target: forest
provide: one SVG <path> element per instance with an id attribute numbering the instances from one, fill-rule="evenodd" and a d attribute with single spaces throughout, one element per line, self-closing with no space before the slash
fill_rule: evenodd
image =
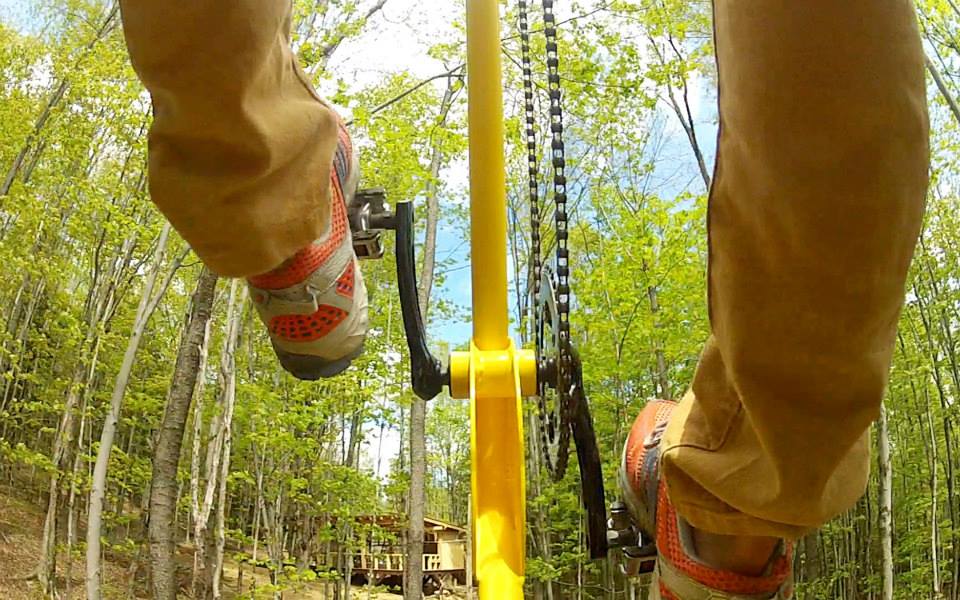
<path id="1" fill-rule="evenodd" d="M 470 599 L 470 429 L 468 404 L 443 396 L 425 404 L 412 393 L 393 257 L 361 263 L 371 296 L 371 330 L 364 355 L 339 378 L 302 383 L 281 370 L 240 280 L 220 279 L 205 268 L 149 201 L 146 153 L 151 101 L 129 64 L 116 0 L 3 0 L 0 4 L 0 304 L 0 593 L 8 598 L 323 598 L 419 598 L 426 592 Z M 679 397 L 688 385 L 709 327 L 706 305 L 706 209 L 717 127 L 711 8 L 707 0 L 568 0 L 557 4 L 571 212 L 572 323 L 598 436 L 608 494 L 614 493 L 621 448 L 634 417 L 649 397 Z M 927 214 L 910 275 L 884 411 L 873 429 L 874 467 L 867 493 L 852 510 L 799 542 L 795 558 L 798 599 L 960 599 L 960 214 L 960 6 L 954 0 L 915 0 L 926 59 L 933 156 Z M 396 0 L 294 0 L 293 47 L 301 65 L 323 95 L 342 110 L 361 153 L 364 185 L 416 203 L 421 307 L 439 351 L 466 345 L 469 339 L 469 271 L 463 2 Z M 644 587 L 619 575 L 616 557 L 591 562 L 585 548 L 576 467 L 555 483 L 542 465 L 532 403 L 528 417 L 526 597 L 542 600 L 645 599 Z M 512 315 L 517 341 L 529 345 L 529 204 L 516 2 L 502 2 Z M 462 577 L 426 578 L 445 544 L 462 549 Z M 532 36 L 534 76 L 544 82 L 543 35 Z M 373 576 L 380 569 L 407 573 L 392 579 Z M 546 88 L 537 84 L 537 107 L 547 103 Z"/>

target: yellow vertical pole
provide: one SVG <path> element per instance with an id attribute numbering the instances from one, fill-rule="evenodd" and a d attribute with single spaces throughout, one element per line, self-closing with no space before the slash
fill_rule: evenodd
<path id="1" fill-rule="evenodd" d="M 524 455 L 521 409 L 521 365 L 531 363 L 520 359 L 508 334 L 506 205 L 504 153 L 503 91 L 500 46 L 499 4 L 497 0 L 467 0 L 467 52 L 473 318 L 473 341 L 466 370 L 463 359 L 451 362 L 452 389 L 463 389 L 462 382 L 469 381 L 472 426 L 471 431 L 474 553 L 480 600 L 523 600 L 525 498 Z"/>
<path id="2" fill-rule="evenodd" d="M 506 350 L 509 343 L 507 320 L 506 194 L 505 187 L 503 99 L 498 0 L 467 0 L 467 53 L 470 187 L 471 207 L 471 246 L 474 343 L 481 350 Z"/>
<path id="3" fill-rule="evenodd" d="M 525 492 L 524 455 L 518 359 L 514 351 L 480 351 L 473 347 L 471 365 L 472 475 L 475 572 L 479 583 L 479 600 L 523 600 L 525 545 Z"/>

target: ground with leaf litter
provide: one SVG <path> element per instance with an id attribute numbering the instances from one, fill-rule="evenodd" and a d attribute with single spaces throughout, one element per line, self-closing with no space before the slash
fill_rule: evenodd
<path id="1" fill-rule="evenodd" d="M 44 600 L 39 585 L 33 576 L 38 563 L 45 505 L 40 498 L 26 499 L 9 488 L 0 487 L 0 598 L 15 600 Z M 150 598 L 143 569 L 132 580 L 130 561 L 108 558 L 104 564 L 105 574 L 103 592 L 106 600 L 117 600 L 133 598 Z M 69 599 L 65 594 L 67 586 L 68 565 L 65 556 L 61 555 L 58 565 L 58 585 L 63 600 L 84 600 L 84 557 L 78 553 L 72 561 Z M 238 564 L 228 559 L 224 571 L 224 597 L 229 600 L 250 597 L 251 576 L 249 566 L 245 567 L 242 585 L 243 593 L 237 591 Z M 284 591 L 284 598 L 288 600 L 326 600 L 321 585 L 309 584 L 298 590 Z M 398 595 L 362 590 L 354 592 L 353 597 L 358 600 L 396 600 L 403 597 Z M 254 575 L 258 584 L 265 585 L 270 581 L 265 570 L 259 569 Z M 181 553 L 185 569 L 189 572 L 189 557 Z"/>

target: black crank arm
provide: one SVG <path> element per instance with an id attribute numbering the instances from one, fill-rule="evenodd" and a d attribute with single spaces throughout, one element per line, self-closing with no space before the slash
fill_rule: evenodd
<path id="1" fill-rule="evenodd" d="M 397 275 L 404 328 L 409 350 L 413 391 L 422 399 L 429 400 L 437 396 L 445 385 L 450 385 L 449 371 L 443 369 L 441 362 L 430 351 L 427 345 L 425 329 L 419 304 L 416 270 L 414 235 L 414 207 L 412 202 L 399 202 L 396 207 L 396 212 L 391 224 L 396 232 L 396 257 Z"/>
<path id="2" fill-rule="evenodd" d="M 443 369 L 441 363 L 429 350 L 419 304 L 414 237 L 414 207 L 412 202 L 397 203 L 395 214 L 390 212 L 383 188 L 359 190 L 348 207 L 348 218 L 353 237 L 354 253 L 361 259 L 377 259 L 383 257 L 384 249 L 380 234 L 385 230 L 394 230 L 396 234 L 396 268 L 404 328 L 410 355 L 412 387 L 415 393 L 424 400 L 430 400 L 440 393 L 443 385 L 449 385 L 449 372 Z"/>
<path id="3" fill-rule="evenodd" d="M 579 466 L 581 483 L 581 497 L 586 514 L 587 538 L 590 559 L 606 558 L 608 547 L 608 532 L 604 485 L 602 467 L 593 422 L 585 392 L 582 388 L 582 375 L 579 357 L 574 354 L 574 388 L 571 395 L 576 401 L 571 426 Z"/>

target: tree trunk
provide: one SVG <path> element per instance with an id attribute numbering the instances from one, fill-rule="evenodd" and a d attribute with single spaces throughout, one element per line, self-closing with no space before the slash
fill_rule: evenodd
<path id="1" fill-rule="evenodd" d="M 672 399 L 669 382 L 669 377 L 664 350 L 663 351 L 661 335 L 658 334 L 655 341 L 656 373 L 656 379 L 658 390 L 658 397 L 665 399 Z M 654 329 L 659 332 L 661 328 L 659 323 L 658 314 L 660 310 L 657 288 L 652 285 L 647 288 L 647 292 L 651 313 L 654 320 Z"/>
<path id="2" fill-rule="evenodd" d="M 194 540 L 195 548 L 193 582 L 194 596 L 198 598 L 208 598 L 213 595 L 214 575 L 217 544 L 209 530 L 208 522 L 219 491 L 218 483 L 223 459 L 223 451 L 226 446 L 229 435 L 227 429 L 231 426 L 235 393 L 235 379 L 231 382 L 227 375 L 233 372 L 230 367 L 236 344 L 234 326 L 239 311 L 238 304 L 238 280 L 234 279 L 231 283 L 228 303 L 220 371 L 223 387 L 220 398 L 220 414 L 215 417 L 208 433 L 212 438 L 207 449 L 205 465 L 206 479 L 203 498 L 194 525 Z"/>
<path id="3" fill-rule="evenodd" d="M 48 504 L 42 532 L 41 549 L 37 577 L 45 594 L 55 597 L 55 584 L 57 552 L 58 524 L 60 508 L 60 487 L 62 476 L 67 464 L 75 435 L 76 405 L 80 395 L 76 389 L 80 382 L 77 376 L 82 371 L 83 363 L 78 363 L 75 375 L 71 382 L 55 440 L 52 456 L 53 471 L 50 478 L 48 496 Z"/>
<path id="4" fill-rule="evenodd" d="M 191 301 L 191 307 L 175 365 L 166 407 L 154 453 L 150 503 L 149 538 L 153 577 L 154 600 L 176 600 L 178 587 L 174 557 L 175 535 L 173 524 L 176 506 L 177 471 L 186 423 L 199 372 L 202 351 L 211 315 L 217 279 L 216 275 L 205 267 L 199 277 Z"/>
<path id="5" fill-rule="evenodd" d="M 90 362 L 87 377 L 82 396 L 82 402 L 80 408 L 80 420 L 76 446 L 73 458 L 73 464 L 67 508 L 66 581 L 65 598 L 70 599 L 72 595 L 73 567 L 73 549 L 76 544 L 79 519 L 79 507 L 77 502 L 79 477 L 81 465 L 81 450 L 86 431 L 87 421 L 86 417 L 87 409 L 92 392 L 102 337 L 97 337 Z"/>
<path id="6" fill-rule="evenodd" d="M 892 468 L 890 452 L 889 433 L 886 408 L 882 408 L 878 424 L 878 451 L 880 496 L 879 503 L 882 556 L 882 600 L 893 600 L 894 581 L 893 570 L 892 521 L 893 502 L 892 495 Z"/>
<path id="7" fill-rule="evenodd" d="M 408 513 L 409 518 L 408 533 L 408 548 L 404 584 L 404 596 L 406 600 L 419 600 L 422 596 L 425 491 L 426 467 L 425 429 L 426 425 L 426 401 L 414 396 L 410 414 L 410 489 Z M 418 299 L 425 324 L 429 313 L 429 304 L 434 274 L 437 225 L 439 215 L 438 178 L 443 156 L 441 143 L 434 139 L 432 151 L 430 179 L 426 188 L 428 207 L 426 239 L 424 245 L 422 270 L 419 282 Z M 438 127 L 442 127 L 445 122 L 453 100 L 456 78 L 450 77 L 441 103 Z"/>
<path id="8" fill-rule="evenodd" d="M 209 347 L 210 331 L 212 320 L 208 320 L 205 326 L 202 345 L 199 349 L 200 353 L 198 371 L 198 376 L 193 393 L 194 399 L 193 426 L 190 479 L 190 495 L 191 499 L 190 522 L 191 526 L 188 530 L 188 538 L 198 520 L 200 512 L 199 493 L 199 478 L 202 434 L 203 430 L 203 421 L 202 414 L 206 367 L 209 354 Z"/>
<path id="9" fill-rule="evenodd" d="M 132 371 L 141 340 L 151 315 L 161 299 L 177 268 L 177 264 L 172 265 L 169 276 L 154 295 L 158 275 L 161 268 L 171 227 L 169 223 L 165 223 L 159 237 L 153 259 L 153 265 L 142 292 L 130 338 L 113 388 L 110 409 L 106 417 L 101 435 L 91 486 L 89 511 L 88 515 L 86 580 L 87 600 L 100 600 L 101 546 L 103 501 L 105 496 L 107 471 L 122 402 Z"/>
<path id="10" fill-rule="evenodd" d="M 258 547 L 259 543 L 261 515 L 263 510 L 263 484 L 265 457 L 265 450 L 262 457 L 258 463 L 255 449 L 253 455 L 253 461 L 257 468 L 256 472 L 257 494 L 254 507 L 253 542 L 252 554 L 253 570 L 255 572 L 258 559 Z"/>
<path id="11" fill-rule="evenodd" d="M 942 594 L 940 575 L 939 554 L 938 491 L 938 475 L 937 470 L 938 456 L 937 443 L 929 399 L 927 405 L 927 417 L 931 447 L 930 470 L 930 491 L 931 495 L 930 518 L 930 546 L 931 554 L 932 590 L 933 598 L 940 598 Z"/>
<path id="12" fill-rule="evenodd" d="M 215 554 L 209 562 L 211 566 L 210 572 L 212 596 L 215 600 L 222 598 L 220 586 L 225 542 L 225 513 L 227 501 L 227 481 L 229 470 L 232 441 L 232 421 L 236 397 L 236 366 L 235 355 L 242 324 L 243 303 L 246 297 L 246 287 L 244 287 L 231 315 L 228 319 L 225 346 L 221 356 L 221 379 L 223 383 L 223 397 L 224 415 L 222 429 L 223 439 L 219 478 L 219 489 L 215 528 Z M 238 279 L 233 279 L 232 284 L 233 288 L 238 287 Z M 236 296 L 236 292 L 232 288 L 231 296 Z"/>

